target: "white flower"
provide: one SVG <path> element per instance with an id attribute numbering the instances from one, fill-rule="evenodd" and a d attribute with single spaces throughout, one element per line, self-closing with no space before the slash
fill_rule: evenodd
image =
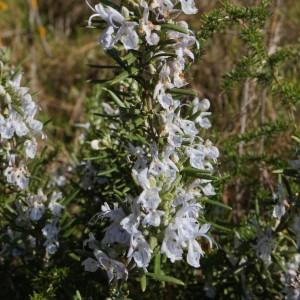
<path id="1" fill-rule="evenodd" d="M 170 126 L 166 128 L 168 128 L 168 142 L 171 146 L 176 147 L 180 147 L 182 144 L 183 139 L 182 137 L 182 133 L 179 127 L 173 124 L 170 124 Z"/>
<path id="2" fill-rule="evenodd" d="M 135 22 L 124 22 L 119 29 L 116 34 L 114 41 L 114 43 L 118 42 L 120 40 L 122 43 L 126 51 L 127 50 L 134 49 L 138 49 L 138 45 L 139 39 L 138 35 L 135 30 L 135 28 L 138 24 Z"/>
<path id="3" fill-rule="evenodd" d="M 120 224 L 116 223 L 112 223 L 112 224 L 105 228 L 104 231 L 105 233 L 103 238 L 101 241 L 102 244 L 107 245 L 111 245 L 115 243 L 123 245 L 129 245 L 130 239 L 130 235 Z"/>
<path id="4" fill-rule="evenodd" d="M 156 96 L 158 93 L 157 89 L 162 89 L 166 90 L 171 88 L 175 86 L 171 83 L 171 78 L 172 74 L 171 73 L 171 69 L 169 64 L 166 59 L 162 59 L 161 65 L 162 64 L 161 70 L 159 74 L 159 80 L 157 84 L 158 87 L 155 88 L 154 93 L 154 98 L 156 98 Z"/>
<path id="5" fill-rule="evenodd" d="M 273 229 L 269 228 L 265 231 L 261 231 L 260 228 L 257 235 L 257 241 L 254 247 L 256 250 L 257 255 L 267 266 L 271 264 L 272 242 L 273 242 L 272 237 L 272 230 Z"/>
<path id="6" fill-rule="evenodd" d="M 25 153 L 27 157 L 27 158 L 34 159 L 36 155 L 37 149 L 37 143 L 35 139 L 31 139 L 33 140 L 26 140 L 24 144 L 25 148 Z"/>
<path id="7" fill-rule="evenodd" d="M 188 249 L 187 260 L 188 264 L 196 268 L 200 267 L 200 262 L 199 264 L 200 258 L 200 257 L 204 255 L 204 253 L 201 247 L 197 241 L 195 240 L 190 240 L 188 243 Z"/>
<path id="8" fill-rule="evenodd" d="M 286 192 L 285 188 L 282 183 L 279 183 L 277 187 L 277 192 L 273 194 L 273 200 L 277 202 L 273 209 L 273 211 L 272 216 L 277 219 L 281 219 L 284 215 L 286 212 L 285 205 L 288 204 L 288 196 Z"/>
<path id="9" fill-rule="evenodd" d="M 171 73 L 173 78 L 172 82 L 176 88 L 180 88 L 183 87 L 188 84 L 184 77 L 185 61 L 185 60 L 183 57 L 179 56 L 177 56 L 177 58 L 173 60 L 170 64 Z"/>
<path id="10" fill-rule="evenodd" d="M 120 223 L 126 216 L 123 210 L 123 209 L 118 207 L 117 204 L 114 204 L 114 210 L 110 209 L 109 205 L 105 202 L 101 207 L 102 211 L 99 215 L 100 218 L 106 218 L 110 219 L 113 223 L 108 226 L 108 227 L 104 229 L 105 234 L 102 240 L 102 244 L 111 244 L 115 243 L 122 244 L 129 244 L 130 236 L 128 232 L 122 227 Z"/>
<path id="11" fill-rule="evenodd" d="M 105 49 L 110 49 L 114 46 L 115 42 L 114 36 L 115 32 L 115 30 L 113 26 L 108 26 L 102 33 L 100 37 L 100 43 L 103 47 Z"/>
<path id="12" fill-rule="evenodd" d="M 92 140 L 90 144 L 91 144 L 91 148 L 94 150 L 100 150 L 101 141 L 97 139 L 93 139 L 95 140 Z"/>
<path id="13" fill-rule="evenodd" d="M 4 172 L 5 177 L 6 175 L 7 182 L 13 184 L 17 186 L 21 189 L 23 189 L 27 188 L 29 181 L 28 174 L 26 168 L 22 165 L 19 167 L 7 167 Z"/>
<path id="14" fill-rule="evenodd" d="M 133 169 L 133 175 L 135 178 L 138 184 L 144 189 L 149 189 L 151 188 L 150 183 L 148 171 L 148 168 L 145 168 L 141 170 L 137 170 Z"/>
<path id="15" fill-rule="evenodd" d="M 211 127 L 211 123 L 209 119 L 206 117 L 212 114 L 209 112 L 204 112 L 200 114 L 195 120 L 195 122 L 199 124 L 199 126 L 205 129 L 209 129 Z"/>
<path id="16" fill-rule="evenodd" d="M 1 77 L 0 84 L 2 88 L 1 90 L 3 101 L 1 106 L 0 121 L 0 139 L 2 148 L 5 149 L 4 159 L 6 159 L 8 163 L 8 167 L 3 172 L 7 182 L 21 189 L 26 189 L 28 185 L 30 175 L 25 164 L 25 160 L 21 160 L 25 157 L 32 159 L 36 156 L 37 147 L 37 143 L 33 135 L 37 133 L 36 128 L 41 133 L 42 124 L 33 118 L 37 111 L 37 105 L 34 103 L 27 87 L 21 87 L 22 74 L 17 72 L 12 68 L 4 71 Z"/>
<path id="17" fill-rule="evenodd" d="M 48 207 L 54 217 L 58 217 L 60 216 L 62 211 L 64 208 L 64 206 L 57 202 L 58 200 L 62 198 L 62 194 L 59 192 L 54 192 L 51 197 L 50 202 L 49 201 Z"/>
<path id="18" fill-rule="evenodd" d="M 156 85 L 154 93 L 154 98 L 158 98 L 157 99 L 162 107 L 169 110 L 174 104 L 173 98 L 172 98 L 171 94 L 167 93 L 166 94 L 165 85 L 161 82 L 160 82 Z"/>
<path id="19" fill-rule="evenodd" d="M 181 187 L 178 187 L 176 190 L 176 197 L 172 204 L 175 207 L 182 205 L 182 206 L 189 203 L 189 201 L 193 200 L 196 197 L 194 196 L 199 196 L 199 193 L 188 191 L 187 191 Z"/>
<path id="20" fill-rule="evenodd" d="M 143 1 L 142 0 L 141 5 L 144 9 L 143 16 L 140 20 L 140 26 L 142 33 L 145 33 L 147 43 L 150 45 L 156 45 L 158 44 L 160 39 L 158 34 L 156 32 L 152 32 L 153 30 L 158 31 L 160 31 L 160 26 L 158 25 L 153 25 L 153 23 L 149 21 L 149 8 L 147 2 Z"/>
<path id="21" fill-rule="evenodd" d="M 10 119 L 14 128 L 15 133 L 18 137 L 22 137 L 28 134 L 29 132 L 29 130 L 24 121 L 22 117 L 18 113 L 13 110 L 11 110 L 10 113 Z"/>
<path id="22" fill-rule="evenodd" d="M 43 228 L 42 231 L 42 232 L 46 239 L 49 240 L 56 240 L 59 230 L 55 222 L 54 222 L 46 224 Z"/>
<path id="23" fill-rule="evenodd" d="M 217 162 L 216 161 L 219 155 L 219 151 L 217 147 L 213 146 L 212 145 L 210 141 L 206 141 L 205 145 L 202 144 L 194 145 L 198 148 L 193 148 L 189 147 L 185 150 L 190 159 L 190 163 L 192 167 L 199 169 L 213 170 L 212 164 L 209 161 Z"/>
<path id="24" fill-rule="evenodd" d="M 97 248 L 97 241 L 92 233 L 89 233 L 89 238 L 85 240 L 84 239 L 83 245 L 84 247 L 88 246 L 89 248 L 93 250 Z"/>
<path id="25" fill-rule="evenodd" d="M 175 226 L 179 237 L 182 242 L 185 241 L 196 238 L 195 237 L 197 232 L 198 226 L 197 220 L 194 218 L 182 216 L 179 216 L 177 212 L 175 219 Z"/>
<path id="26" fill-rule="evenodd" d="M 189 120 L 180 119 L 179 122 L 181 128 L 185 134 L 191 136 L 191 137 L 195 137 L 198 133 L 198 131 L 196 127 L 194 122 Z"/>
<path id="27" fill-rule="evenodd" d="M 120 224 L 128 233 L 133 234 L 136 232 L 137 232 L 140 221 L 140 215 L 139 215 L 132 213 L 122 220 Z"/>
<path id="28" fill-rule="evenodd" d="M 152 226 L 157 227 L 159 226 L 161 221 L 161 217 L 164 215 L 164 211 L 158 210 L 153 210 L 155 211 L 151 211 L 147 214 L 145 216 L 143 220 L 143 224 Z"/>
<path id="29" fill-rule="evenodd" d="M 285 206 L 283 203 L 278 203 L 280 204 L 276 204 L 273 209 L 272 216 L 277 219 L 281 219 L 284 216 L 286 211 Z"/>
<path id="30" fill-rule="evenodd" d="M 96 272 L 100 266 L 100 265 L 97 260 L 96 260 L 92 258 L 88 258 L 82 262 L 82 264 L 84 267 L 85 271 L 92 272 Z"/>
<path id="31" fill-rule="evenodd" d="M 204 255 L 204 251 L 202 249 L 200 245 L 196 240 L 197 239 L 190 239 L 188 242 L 188 246 L 187 263 L 196 268 L 200 267 L 200 257 Z M 210 228 L 210 224 L 205 224 L 201 226 L 199 230 L 197 230 L 196 236 L 197 238 L 202 237 L 206 238 L 208 241 L 210 245 L 211 248 L 212 246 L 212 240 L 207 234 Z"/>
<path id="32" fill-rule="evenodd" d="M 161 161 L 158 157 L 155 157 L 151 162 L 150 164 L 149 171 L 150 174 L 157 177 L 164 174 L 165 173 L 167 168 L 169 168 L 169 166 L 165 163 Z"/>
<path id="33" fill-rule="evenodd" d="M 32 119 L 27 119 L 27 123 L 28 121 L 29 126 L 33 132 L 35 134 L 44 136 L 43 135 L 42 131 L 43 127 L 43 123 L 37 120 L 30 118 Z"/>
<path id="34" fill-rule="evenodd" d="M 98 262 L 100 267 L 106 271 L 108 276 L 109 282 L 111 282 L 115 277 L 116 279 L 117 280 L 127 280 L 128 274 L 128 272 L 124 264 L 107 256 L 105 253 L 100 250 L 96 249 L 95 251 L 94 249 L 94 255 L 96 258 Z M 88 271 L 92 270 L 93 271 L 95 270 L 96 266 L 90 266 L 94 263 L 90 260 L 84 262 L 85 267 Z"/>
<path id="35" fill-rule="evenodd" d="M 192 105 L 193 103 L 193 114 L 194 114 L 200 111 L 205 112 L 209 110 L 210 106 L 210 101 L 208 99 L 204 99 L 200 101 L 198 97 L 194 98 Z"/>
<path id="36" fill-rule="evenodd" d="M 181 4 L 182 11 L 186 14 L 190 15 L 191 14 L 195 14 L 199 11 L 198 10 L 195 5 L 194 0 L 179 0 Z"/>
<path id="37" fill-rule="evenodd" d="M 132 235 L 138 232 L 138 227 L 140 223 L 141 215 L 140 207 L 139 206 L 137 202 L 137 198 L 132 201 L 131 208 L 132 213 L 123 219 L 120 223 L 120 224 L 126 231 Z"/>
<path id="38" fill-rule="evenodd" d="M 162 161 L 157 158 L 152 161 L 149 168 L 149 173 L 158 178 L 161 178 L 161 182 L 160 180 L 157 181 L 157 185 L 159 188 L 163 188 L 163 186 L 167 186 L 171 184 L 176 178 L 176 173 L 180 171 L 178 169 L 175 164 L 169 157 L 165 156 L 164 157 Z"/>
<path id="39" fill-rule="evenodd" d="M 117 206 L 119 205 L 116 203 L 114 203 L 114 205 L 113 209 L 110 208 L 107 202 L 105 202 L 101 207 L 101 211 L 102 211 L 98 216 L 101 218 L 107 218 L 115 222 L 119 222 L 126 216 L 122 208 Z"/>
<path id="40" fill-rule="evenodd" d="M 209 119 L 207 117 L 211 115 L 211 114 L 208 110 L 210 106 L 210 103 L 208 99 L 204 99 L 200 101 L 198 97 L 194 98 L 192 105 L 193 109 L 193 115 L 198 115 L 195 120 L 195 123 L 199 124 L 200 127 L 207 129 L 211 127 L 211 123 Z"/>
<path id="41" fill-rule="evenodd" d="M 48 239 L 44 244 L 44 245 L 46 248 L 46 252 L 50 255 L 52 255 L 56 253 L 58 249 L 59 245 L 58 241 L 49 242 Z"/>
<path id="42" fill-rule="evenodd" d="M 300 298 L 300 283 L 299 278 L 300 258 L 300 254 L 295 254 L 290 261 L 285 265 L 286 273 L 281 276 L 281 282 L 283 283 L 284 287 L 282 293 L 285 296 L 284 299 L 289 300 L 299 300 Z"/>
<path id="43" fill-rule="evenodd" d="M 188 248 L 187 261 L 191 266 L 196 267 L 200 267 L 200 257 L 204 255 L 204 253 L 200 245 L 196 239 L 202 237 L 206 238 L 212 247 L 212 240 L 207 234 L 210 227 L 208 224 L 204 224 L 199 229 L 199 225 L 197 221 L 198 215 L 201 208 L 200 204 L 194 203 L 188 204 L 184 203 L 182 208 L 177 211 L 174 221 L 170 223 L 165 232 L 165 236 L 162 245 L 161 251 L 173 262 L 182 259 L 183 249 Z M 190 196 L 188 201 L 192 198 L 191 194 Z M 178 202 L 178 199 L 175 200 Z"/>
<path id="44" fill-rule="evenodd" d="M 214 162 L 216 162 L 219 156 L 219 152 L 218 148 L 212 145 L 211 141 L 207 140 L 205 143 L 205 153 L 206 157 L 210 159 Z"/>
<path id="45" fill-rule="evenodd" d="M 116 27 L 118 23 L 119 24 L 123 23 L 125 19 L 118 11 L 113 8 L 109 6 L 105 6 L 100 3 L 94 6 L 96 7 L 94 9 L 87 0 L 86 1 L 87 5 L 96 13 L 89 17 L 88 23 L 90 27 L 92 25 L 92 21 L 95 17 L 99 17 L 109 24 L 109 26 Z"/>
<path id="46" fill-rule="evenodd" d="M 20 86 L 22 78 L 22 74 L 21 73 L 17 73 L 12 80 L 9 80 L 8 83 L 13 90 L 17 93 L 19 92 L 21 88 Z"/>
<path id="47" fill-rule="evenodd" d="M 170 227 L 168 227 L 167 229 L 166 227 L 164 239 L 161 248 L 161 252 L 167 256 L 170 260 L 172 262 L 174 262 L 178 260 L 182 260 L 183 250 L 181 244 L 181 242 L 175 230 Z"/>
<path id="48" fill-rule="evenodd" d="M 149 264 L 151 259 L 152 251 L 149 245 L 140 231 L 138 231 L 131 235 L 130 249 L 129 247 L 128 255 L 129 261 L 133 258 L 138 267 L 146 269 L 147 268 Z"/>
<path id="49" fill-rule="evenodd" d="M 34 203 L 33 201 L 32 208 L 30 210 L 30 214 L 29 216 L 32 221 L 37 221 L 41 219 L 44 213 L 45 209 L 45 207 L 43 203 L 40 203 L 36 201 Z"/>
<path id="50" fill-rule="evenodd" d="M 187 153 L 190 159 L 190 164 L 193 168 L 200 169 L 205 169 L 205 164 L 204 159 L 205 161 L 205 155 L 204 151 L 199 150 L 190 148 L 188 150 L 187 148 Z"/>
<path id="51" fill-rule="evenodd" d="M 176 23 L 176 25 L 180 26 L 181 28 L 187 32 L 188 33 L 184 33 L 176 31 L 171 30 L 167 32 L 168 39 L 172 39 L 176 41 L 176 44 L 173 46 L 178 57 L 179 58 L 184 60 L 184 56 L 188 57 L 192 60 L 194 60 L 194 53 L 190 50 L 195 44 L 197 48 L 199 48 L 199 44 L 194 34 L 190 29 L 189 31 L 188 25 L 185 21 L 181 21 Z"/>
<path id="52" fill-rule="evenodd" d="M 205 196 L 212 196 L 216 194 L 215 191 L 215 190 L 212 184 L 211 183 L 207 183 L 205 186 L 201 186 L 201 188 Z"/>
<path id="53" fill-rule="evenodd" d="M 142 205 L 145 209 L 154 210 L 158 207 L 161 200 L 160 199 L 159 192 L 157 188 L 151 188 L 143 191 L 140 195 L 138 199 L 138 203 L 141 203 Z"/>
<path id="54" fill-rule="evenodd" d="M 37 111 L 37 106 L 32 99 L 31 95 L 29 94 L 27 94 L 22 97 L 22 101 L 21 105 L 25 116 L 26 118 L 33 119 Z"/>
<path id="55" fill-rule="evenodd" d="M 197 233 L 197 237 L 202 237 L 206 239 L 209 243 L 210 247 L 212 247 L 213 241 L 207 234 L 210 229 L 210 224 L 203 224 L 200 228 Z"/>
<path id="56" fill-rule="evenodd" d="M 105 49 L 110 49 L 120 40 L 126 50 L 134 49 L 138 49 L 138 44 L 139 38 L 134 28 L 139 24 L 135 22 L 126 21 L 123 15 L 113 8 L 109 6 L 103 5 L 101 3 L 97 4 L 94 9 L 86 0 L 88 5 L 95 13 L 89 18 L 88 23 L 90 27 L 92 25 L 92 21 L 95 17 L 99 17 L 105 21 L 108 25 L 101 35 L 100 41 L 102 45 Z"/>
<path id="57" fill-rule="evenodd" d="M 10 119 L 5 119 L 0 113 L 0 129 L 1 139 L 3 139 L 7 140 L 12 138 L 14 134 L 15 129 L 14 128 L 13 124 Z"/>
<path id="58" fill-rule="evenodd" d="M 39 189 L 37 194 L 35 195 L 30 195 L 28 199 L 28 203 L 29 207 L 28 210 L 29 218 L 33 221 L 37 221 L 41 219 L 44 214 L 45 210 L 45 206 L 44 204 L 47 200 L 47 198 L 45 194 L 43 193 L 42 189 Z"/>
<path id="59" fill-rule="evenodd" d="M 182 145 L 183 139 L 183 132 L 180 127 L 180 126 L 176 124 L 178 120 L 177 115 L 176 117 L 174 113 L 167 113 L 167 114 L 163 116 L 166 117 L 165 120 L 165 127 L 164 131 L 168 136 L 168 141 L 169 145 L 175 148 L 179 147 Z"/>

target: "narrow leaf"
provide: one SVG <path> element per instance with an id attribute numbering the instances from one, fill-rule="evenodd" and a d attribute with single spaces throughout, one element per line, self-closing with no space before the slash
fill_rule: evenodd
<path id="1" fill-rule="evenodd" d="M 229 206 L 221 202 L 206 198 L 201 199 L 202 202 L 210 204 L 216 206 L 223 208 L 227 210 L 232 210 L 232 207 Z"/>
<path id="2" fill-rule="evenodd" d="M 155 257 L 154 264 L 154 272 L 157 276 L 158 275 L 161 273 L 161 257 L 160 252 L 158 252 Z"/>
<path id="3" fill-rule="evenodd" d="M 140 280 L 140 283 L 142 292 L 145 292 L 147 287 L 147 279 L 145 274 L 143 274 Z"/>
<path id="4" fill-rule="evenodd" d="M 209 171 L 196 169 L 191 167 L 187 167 L 182 170 L 182 173 L 192 176 L 198 177 L 203 179 L 216 180 L 219 178 L 210 174 L 212 173 Z"/>
<path id="5" fill-rule="evenodd" d="M 157 281 L 163 282 L 167 282 L 172 283 L 178 285 L 184 286 L 185 285 L 184 282 L 171 276 L 170 276 L 159 274 L 149 273 L 149 271 L 146 275 Z"/>
<path id="6" fill-rule="evenodd" d="M 104 90 L 109 94 L 111 98 L 118 106 L 122 108 L 126 108 L 125 104 L 122 101 L 114 92 L 106 88 L 103 88 L 103 90 Z"/>
<path id="7" fill-rule="evenodd" d="M 184 28 L 175 24 L 162 24 L 161 27 L 162 29 L 167 30 L 171 30 L 186 34 L 188 34 L 188 31 L 184 29 Z"/>

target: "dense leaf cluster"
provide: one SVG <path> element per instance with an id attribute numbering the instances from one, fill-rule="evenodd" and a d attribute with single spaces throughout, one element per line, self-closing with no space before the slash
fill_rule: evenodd
<path id="1" fill-rule="evenodd" d="M 58 162 L 61 147 L 54 151 L 45 148 L 28 166 L 31 175 L 28 190 L 22 192 L 6 183 L 3 173 L 5 162 L 1 151 L 0 214 L 0 298 L 43 300 L 48 299 L 182 299 L 299 299 L 300 283 L 299 273 L 300 219 L 299 179 L 300 175 L 299 151 L 300 143 L 297 121 L 300 92 L 299 44 L 278 44 L 276 34 L 268 32 L 275 14 L 274 1 L 262 0 L 257 5 L 239 6 L 227 0 L 216 8 L 199 18 L 196 36 L 200 46 L 196 56 L 200 64 L 217 39 L 229 33 L 234 36 L 232 48 L 234 60 L 225 74 L 218 74 L 222 78 L 222 92 L 229 99 L 224 108 L 232 119 L 238 129 L 233 128 L 231 135 L 225 136 L 220 128 L 214 126 L 212 140 L 217 140 L 221 155 L 217 172 L 213 174 L 185 166 L 179 174 L 186 181 L 196 178 L 210 179 L 216 188 L 216 195 L 202 198 L 201 203 L 205 208 L 205 214 L 201 215 L 199 222 L 210 224 L 215 243 L 212 250 L 204 239 L 202 246 L 206 253 L 199 269 L 192 269 L 183 261 L 172 263 L 155 248 L 158 239 L 151 240 L 154 251 L 154 256 L 147 270 L 131 269 L 128 281 L 116 281 L 109 285 L 105 273 L 101 269 L 94 273 L 85 272 L 81 262 L 92 254 L 83 243 L 93 231 L 97 240 L 102 240 L 109 222 L 96 217 L 103 203 L 123 203 L 127 195 L 140 193 L 140 188 L 131 175 L 135 160 L 129 145 L 140 146 L 149 154 L 153 140 L 160 146 L 166 141 L 160 134 L 160 105 L 153 105 L 149 91 L 154 89 L 155 79 L 160 70 L 154 68 L 154 61 L 159 58 L 159 52 L 171 50 L 172 41 L 166 40 L 166 31 L 171 30 L 182 30 L 173 24 L 163 24 L 160 34 L 163 43 L 148 48 L 144 45 L 125 54 L 124 48 L 106 50 L 110 62 L 106 64 L 95 62 L 91 64 L 94 76 L 90 81 L 91 93 L 86 102 L 86 116 L 77 145 L 69 155 L 71 162 Z M 59 246 L 56 253 L 49 257 L 44 245 L 45 239 L 42 230 L 51 217 L 50 209 L 37 221 L 16 222 L 20 213 L 17 203 L 27 205 L 28 193 L 37 194 L 40 187 L 50 200 L 52 192 L 58 190 L 64 194 L 60 203 L 65 206 L 59 222 Z M 169 91 L 175 99 L 183 99 L 188 105 L 197 93 L 188 87 Z M 270 100 L 278 111 L 275 117 L 265 112 Z M 94 21 L 93 26 L 101 29 L 105 28 L 104 23 Z M 221 116 L 213 116 L 213 123 L 219 124 Z M 234 96 L 240 100 L 237 106 L 231 105 Z M 130 205 L 124 205 L 125 213 L 130 214 Z M 29 235 L 36 239 L 34 246 L 30 243 Z M 186 104 L 183 109 L 185 115 L 190 113 Z M 135 1 L 127 1 L 135 10 Z M 174 57 L 174 52 L 168 51 L 169 58 Z M 115 253 L 125 252 L 121 247 Z M 108 0 L 105 4 L 115 6 Z M 276 147 L 281 142 L 284 147 Z M 103 78 L 102 74 L 111 76 Z"/>

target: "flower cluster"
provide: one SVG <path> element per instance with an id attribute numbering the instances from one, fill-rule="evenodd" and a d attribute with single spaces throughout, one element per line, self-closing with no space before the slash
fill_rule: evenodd
<path id="1" fill-rule="evenodd" d="M 149 117 L 145 121 L 145 128 L 152 133 L 146 136 L 150 145 L 128 145 L 128 151 L 133 160 L 132 176 L 140 191 L 136 196 L 129 195 L 121 206 L 115 203 L 112 208 L 105 202 L 97 218 L 110 220 L 110 224 L 104 231 L 104 236 L 100 244 L 93 236 L 84 244 L 94 251 L 95 259 L 88 258 L 83 263 L 87 271 L 95 271 L 99 268 L 105 269 L 110 279 L 127 279 L 126 265 L 132 262 L 139 268 L 146 270 L 150 262 L 155 247 L 169 258 L 171 262 L 182 260 L 185 250 L 187 263 L 196 268 L 200 266 L 200 258 L 205 254 L 199 241 L 204 238 L 211 247 L 214 241 L 207 235 L 211 225 L 205 223 L 199 224 L 199 219 L 204 210 L 202 199 L 216 194 L 209 175 L 213 172 L 219 153 L 218 149 L 208 140 L 201 137 L 201 132 L 211 127 L 209 119 L 210 102 L 206 99 L 200 100 L 194 91 L 186 89 L 188 82 L 184 73 L 186 69 L 194 60 L 193 50 L 199 47 L 195 35 L 189 28 L 185 21 L 173 21 L 180 13 L 193 14 L 197 11 L 193 0 L 176 2 L 168 1 L 139 1 L 134 3 L 132 10 L 121 6 L 120 11 L 104 4 L 98 4 L 94 8 L 88 3 L 94 13 L 89 20 L 89 26 L 93 25 L 94 19 L 98 18 L 107 25 L 100 38 L 100 42 L 104 49 L 117 49 L 127 54 L 129 50 L 140 50 L 142 60 L 150 51 L 150 62 L 138 72 L 142 79 L 150 79 L 139 86 L 144 109 Z M 128 250 L 126 263 L 117 260 L 118 254 L 113 245 L 119 245 Z M 156 246 L 150 245 L 151 238 L 156 240 Z M 151 76 L 147 73 L 150 68 Z"/>
<path id="2" fill-rule="evenodd" d="M 284 285 L 283 296 L 284 294 L 285 299 L 290 300 L 296 300 L 300 298 L 300 272 L 299 274 L 300 266 L 300 254 L 295 254 L 290 261 L 286 265 L 286 270 L 287 270 L 285 274 L 281 276 L 281 280 Z"/>
<path id="3" fill-rule="evenodd" d="M 41 244 L 45 247 L 46 255 L 52 255 L 57 251 L 59 244 L 58 240 L 59 226 L 59 219 L 64 208 L 60 201 L 62 198 L 62 193 L 54 191 L 49 197 L 45 195 L 42 189 L 39 189 L 37 194 L 28 194 L 25 201 L 17 201 L 16 204 L 17 217 L 15 221 L 14 227 L 19 228 L 18 230 L 13 230 L 8 226 L 6 234 L 9 240 L 8 244 L 1 245 L 1 252 L 3 256 L 7 252 L 8 255 L 18 256 L 23 254 L 30 249 L 33 251 L 38 247 L 37 244 Z M 26 229 L 27 232 L 32 232 L 32 234 L 24 236 L 20 228 Z M 39 232 L 35 235 L 35 229 Z M 40 242 L 36 242 L 38 238 Z"/>
<path id="4" fill-rule="evenodd" d="M 13 227 L 18 229 L 14 230 L 7 226 L 7 236 L 11 245 L 19 245 L 9 252 L 15 254 L 22 253 L 30 248 L 34 249 L 37 244 L 36 239 L 41 238 L 38 244 L 43 240 L 43 245 L 46 249 L 46 253 L 50 255 L 56 252 L 59 244 L 57 238 L 59 230 L 58 223 L 63 207 L 59 202 L 62 197 L 61 193 L 57 192 L 52 192 L 51 196 L 45 194 L 42 188 L 31 188 L 30 171 L 29 163 L 34 160 L 37 156 L 38 145 L 37 138 L 44 138 L 43 125 L 36 117 L 39 107 L 33 100 L 28 88 L 21 85 L 22 74 L 9 63 L 9 53 L 4 49 L 0 49 L 0 145 L 1 179 L 4 183 L 1 187 L 5 192 L 7 197 L 13 200 L 12 205 L 16 212 L 16 216 Z M 53 191 L 53 186 L 47 185 L 45 190 L 47 194 L 50 194 L 49 190 Z M 27 233 L 25 237 L 19 228 L 27 229 Z M 8 245 L 3 245 L 2 248 L 9 249 Z M 37 236 L 34 235 L 35 229 L 37 229 Z M 32 234 L 28 236 L 28 232 L 32 232 Z"/>
<path id="5" fill-rule="evenodd" d="M 22 74 L 7 64 L 5 51 L 0 48 L 0 142 L 1 146 L 0 153 L 3 165 L 3 174 L 6 178 L 7 183 L 11 184 L 21 189 L 25 189 L 28 185 L 30 175 L 27 166 L 27 161 L 35 158 L 37 151 L 37 136 L 44 136 L 42 131 L 43 125 L 41 122 L 35 119 L 38 110 L 38 106 L 33 100 L 28 88 L 21 85 Z"/>
<path id="6" fill-rule="evenodd" d="M 40 220 L 46 212 L 47 210 L 50 212 L 50 216 L 47 220 L 47 224 L 42 228 L 42 233 L 45 239 L 44 246 L 48 254 L 53 254 L 57 251 L 59 244 L 58 240 L 59 226 L 59 218 L 61 214 L 64 207 L 58 202 L 62 199 L 62 193 L 54 191 L 49 200 L 40 188 L 38 194 L 30 196 L 27 202 L 29 205 L 25 211 L 25 217 L 29 218 L 31 221 L 36 222 Z"/>

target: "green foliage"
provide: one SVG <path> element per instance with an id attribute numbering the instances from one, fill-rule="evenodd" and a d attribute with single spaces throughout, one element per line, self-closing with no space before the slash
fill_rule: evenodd
<path id="1" fill-rule="evenodd" d="M 150 102 L 147 93 L 141 93 L 142 88 L 152 86 L 152 78 L 160 71 L 152 68 L 152 63 L 159 55 L 152 49 L 145 55 L 135 50 L 125 57 L 121 50 L 108 50 L 109 62 L 92 63 L 92 78 L 86 86 L 92 89 L 84 104 L 86 111 L 84 118 L 90 128 L 80 130 L 84 136 L 77 145 L 73 142 L 52 151 L 46 146 L 39 157 L 30 164 L 32 175 L 30 190 L 36 192 L 41 187 L 47 189 L 51 180 L 46 174 L 54 169 L 64 173 L 68 183 L 61 188 L 64 193 L 63 203 L 66 207 L 60 223 L 60 248 L 54 256 L 46 259 L 41 232 L 48 215 L 30 227 L 14 224 L 18 214 L 15 205 L 16 201 L 24 201 L 26 195 L 11 190 L 0 183 L 0 279 L 0 298 L 41 300 L 62 299 L 220 299 L 283 299 L 284 284 L 281 279 L 286 270 L 289 259 L 299 251 L 293 223 L 300 210 L 299 166 L 288 163 L 292 159 L 299 162 L 299 131 L 298 126 L 300 91 L 299 41 L 283 38 L 281 43 L 274 42 L 274 33 L 270 29 L 275 14 L 274 1 L 261 0 L 257 5 L 240 5 L 225 0 L 193 22 L 198 29 L 197 38 L 200 44 L 197 56 L 200 65 L 215 47 L 229 47 L 227 66 L 212 79 L 213 86 L 206 82 L 205 75 L 195 79 L 208 89 L 216 88 L 216 96 L 225 94 L 223 104 L 219 109 L 217 100 L 213 105 L 215 127 L 212 139 L 217 141 L 222 156 L 217 174 L 196 170 L 187 166 L 183 167 L 180 174 L 186 181 L 196 177 L 214 181 L 218 194 L 211 198 L 201 198 L 207 220 L 203 217 L 198 221 L 210 223 L 215 242 L 212 250 L 205 244 L 206 255 L 201 261 L 200 269 L 195 270 L 180 262 L 172 264 L 166 262 L 166 257 L 157 253 L 146 274 L 134 269 L 126 283 L 116 283 L 109 288 L 104 272 L 86 273 L 80 262 L 90 254 L 83 248 L 83 240 L 93 231 L 100 240 L 107 223 L 95 216 L 103 203 L 124 202 L 128 194 L 139 192 L 131 173 L 133 158 L 128 148 L 129 143 L 149 150 L 150 143 L 159 134 L 148 130 L 147 121 L 159 129 L 160 121 L 156 112 L 158 108 Z M 255 247 L 258 241 L 258 231 L 266 232 L 270 227 L 274 243 L 272 249 L 272 264 L 268 265 L 258 256 Z M 278 185 L 284 190 L 286 214 L 278 221 L 272 217 L 273 206 L 277 203 L 274 194 L 278 193 Z M 18 256 L 12 256 L 12 251 L 20 248 L 29 234 L 37 236 L 38 249 L 31 249 Z M 187 103 L 196 93 L 188 87 L 184 89 L 173 89 L 169 92 L 175 97 L 184 97 Z M 183 28 L 168 23 L 162 27 L 162 36 L 169 28 L 183 33 Z M 11 242 L 7 233 L 9 228 L 21 235 Z M 114 114 L 108 114 L 102 103 L 109 103 L 114 110 Z M 152 240 L 152 247 L 156 250 L 157 240 Z M 243 118 L 246 114 L 246 124 L 242 130 Z M 222 45 L 224 36 L 229 45 Z M 173 196 L 166 192 L 165 199 Z M 290 140 L 294 134 L 294 147 Z M 53 187 L 46 192 L 51 195 Z M 49 144 L 57 142 L 50 139 Z M 220 77 L 220 83 L 214 78 Z"/>
<path id="2" fill-rule="evenodd" d="M 55 268 L 49 269 L 41 270 L 33 280 L 33 288 L 34 292 L 30 299 L 31 300 L 56 299 L 58 298 L 57 291 L 63 288 L 64 281 L 65 281 L 68 275 L 69 271 L 67 268 Z"/>

